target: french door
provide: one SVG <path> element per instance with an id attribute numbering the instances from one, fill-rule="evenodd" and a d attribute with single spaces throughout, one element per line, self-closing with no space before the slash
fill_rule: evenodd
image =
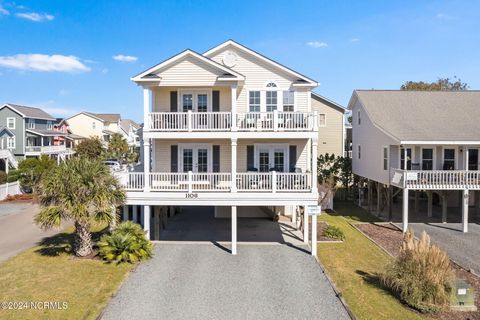
<path id="1" fill-rule="evenodd" d="M 479 170 L 479 149 L 477 148 L 470 148 L 468 151 L 468 170 Z"/>
<path id="2" fill-rule="evenodd" d="M 287 172 L 288 165 L 287 160 L 288 159 L 287 152 L 287 147 L 283 146 L 257 146 L 257 167 L 259 172 L 268 172 L 272 170 L 279 172 Z"/>
<path id="3" fill-rule="evenodd" d="M 200 173 L 205 172 L 212 172 L 211 146 L 207 145 L 184 145 L 179 148 L 180 154 L 178 158 L 180 171 L 185 172 L 191 171 Z"/>
<path id="4" fill-rule="evenodd" d="M 206 112 L 210 111 L 209 96 L 207 92 L 183 92 L 181 95 L 181 110 L 184 112 L 190 111 L 195 112 Z"/>

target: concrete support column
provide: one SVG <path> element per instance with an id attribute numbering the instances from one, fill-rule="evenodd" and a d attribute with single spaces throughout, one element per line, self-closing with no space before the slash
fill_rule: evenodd
<path id="1" fill-rule="evenodd" d="M 318 140 L 316 139 L 312 139 L 312 193 L 318 193 L 318 172 L 317 174 L 318 168 L 317 162 L 318 156 Z"/>
<path id="2" fill-rule="evenodd" d="M 402 231 L 405 233 L 408 229 L 408 224 L 409 196 L 409 192 L 408 188 L 404 188 L 403 191 L 403 202 L 402 221 L 403 225 L 402 227 Z"/>
<path id="3" fill-rule="evenodd" d="M 132 221 L 136 223 L 138 222 L 138 207 L 137 205 L 133 205 L 132 217 Z"/>
<path id="4" fill-rule="evenodd" d="M 231 209 L 231 237 L 232 235 L 231 243 L 232 241 L 231 247 L 231 251 L 232 255 L 236 255 L 237 253 L 237 206 L 232 206 Z"/>
<path id="5" fill-rule="evenodd" d="M 127 221 L 129 217 L 128 216 L 128 205 L 124 205 L 123 208 L 123 221 Z"/>
<path id="6" fill-rule="evenodd" d="M 430 218 L 433 216 L 432 208 L 433 206 L 433 192 L 431 191 L 427 191 L 427 217 Z"/>
<path id="7" fill-rule="evenodd" d="M 468 189 L 464 189 L 462 195 L 462 230 L 465 234 L 466 233 L 468 232 L 468 219 L 469 199 L 469 191 Z"/>
<path id="8" fill-rule="evenodd" d="M 309 220 L 306 209 L 307 207 L 307 205 L 304 205 L 304 209 L 303 213 L 304 217 L 303 228 L 304 226 L 303 239 L 304 237 L 303 242 L 308 244 L 309 239 Z"/>
<path id="9" fill-rule="evenodd" d="M 442 193 L 442 223 L 446 223 L 447 222 L 447 218 L 448 200 L 446 193 Z"/>
<path id="10" fill-rule="evenodd" d="M 236 192 L 237 190 L 237 138 L 232 138 L 231 141 L 231 192 Z"/>
<path id="11" fill-rule="evenodd" d="M 143 228 L 145 232 L 147 240 L 148 239 L 150 239 L 150 206 L 142 206 L 144 207 L 143 212 L 143 217 L 144 224 Z"/>
<path id="12" fill-rule="evenodd" d="M 313 215 L 312 218 L 312 240 L 311 251 L 311 255 L 316 257 L 317 255 L 317 215 Z"/>

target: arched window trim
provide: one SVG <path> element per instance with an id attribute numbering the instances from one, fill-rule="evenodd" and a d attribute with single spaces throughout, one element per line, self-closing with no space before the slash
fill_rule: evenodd
<path id="1" fill-rule="evenodd" d="M 264 86 L 266 89 L 267 90 L 280 90 L 277 83 L 274 81 L 267 81 Z"/>

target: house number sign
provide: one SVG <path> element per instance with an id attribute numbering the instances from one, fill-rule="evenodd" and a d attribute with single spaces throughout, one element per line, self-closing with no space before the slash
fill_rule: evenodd
<path id="1" fill-rule="evenodd" d="M 198 193 L 186 193 L 185 196 L 187 199 L 194 199 L 198 198 Z"/>

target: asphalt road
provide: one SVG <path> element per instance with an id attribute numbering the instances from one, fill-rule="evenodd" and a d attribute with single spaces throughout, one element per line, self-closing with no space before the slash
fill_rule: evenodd
<path id="1" fill-rule="evenodd" d="M 107 320 L 136 319 L 287 319 L 349 319 L 345 309 L 336 296 L 315 259 L 303 251 L 286 245 L 275 244 L 263 245 L 244 244 L 238 246 L 238 255 L 232 256 L 227 249 L 215 243 L 202 243 L 190 244 L 156 243 L 154 259 L 140 264 L 123 285 L 119 292 L 111 301 L 104 312 L 103 319 Z"/>
<path id="2" fill-rule="evenodd" d="M 59 232 L 58 230 L 43 231 L 33 223 L 34 216 L 39 212 L 39 206 L 25 203 L 2 203 L 0 206 L 0 262 L 2 262 L 35 245 L 42 239 L 45 237 L 53 235 Z"/>

